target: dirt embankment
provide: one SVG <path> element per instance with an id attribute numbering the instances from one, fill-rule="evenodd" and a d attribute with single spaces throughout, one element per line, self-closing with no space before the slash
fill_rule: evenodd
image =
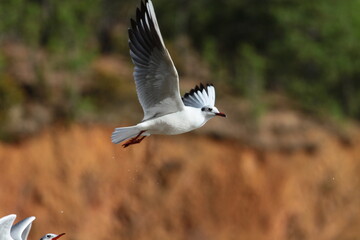
<path id="1" fill-rule="evenodd" d="M 18 214 L 18 219 L 33 215 L 37 216 L 30 237 L 35 239 L 47 232 L 67 232 L 65 239 L 72 240 L 94 239 L 99 240 L 122 239 L 136 240 L 163 239 L 223 240 L 240 239 L 253 240 L 270 239 L 358 239 L 360 235 L 360 135 L 355 133 L 350 141 L 343 141 L 323 130 L 312 133 L 318 144 L 289 151 L 276 149 L 259 149 L 245 145 L 237 140 L 212 138 L 194 134 L 175 136 L 152 136 L 141 143 L 126 149 L 110 143 L 109 138 L 112 129 L 100 126 L 75 126 L 65 128 L 60 127 L 48 129 L 38 136 L 24 141 L 16 145 L 0 144 L 0 216 L 12 213 Z"/>

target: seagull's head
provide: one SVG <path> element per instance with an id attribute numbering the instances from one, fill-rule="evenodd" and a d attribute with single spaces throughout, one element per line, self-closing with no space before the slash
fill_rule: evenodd
<path id="1" fill-rule="evenodd" d="M 226 117 L 226 114 L 225 114 L 221 112 L 214 106 L 205 106 L 201 108 L 201 111 L 204 116 L 209 119 L 216 116 Z"/>
<path id="2" fill-rule="evenodd" d="M 58 235 L 50 233 L 47 234 L 40 239 L 41 240 L 56 240 L 63 236 L 64 235 L 66 234 L 64 233 L 62 233 Z"/>

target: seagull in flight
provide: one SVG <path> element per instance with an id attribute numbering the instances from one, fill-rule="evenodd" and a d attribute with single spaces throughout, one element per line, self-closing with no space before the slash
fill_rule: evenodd
<path id="1" fill-rule="evenodd" d="M 216 116 L 226 117 L 226 115 L 218 110 L 215 106 L 215 87 L 211 84 L 205 85 L 201 84 L 192 89 L 181 98 L 179 88 L 179 79 L 177 71 L 163 40 L 151 0 L 145 0 L 145 3 L 141 0 L 141 7 L 136 9 L 136 19 L 131 19 L 131 26 L 128 31 L 129 39 L 130 54 L 134 65 L 134 76 L 138 98 L 143 109 L 144 113 L 144 119 L 138 124 L 133 126 L 127 127 L 116 128 L 111 137 L 113 143 L 117 144 L 127 140 L 122 146 L 125 147 L 139 143 L 147 136 L 154 134 L 174 135 L 188 132 L 201 127 L 209 120 Z"/>
<path id="2" fill-rule="evenodd" d="M 35 217 L 34 216 L 26 218 L 14 225 L 13 224 L 15 220 L 16 216 L 15 214 L 11 214 L 0 218 L 0 240 L 27 240 L 32 223 L 35 219 Z M 45 235 L 39 240 L 56 240 L 66 234 L 62 233 L 58 235 L 50 233 L 49 233 Z"/>

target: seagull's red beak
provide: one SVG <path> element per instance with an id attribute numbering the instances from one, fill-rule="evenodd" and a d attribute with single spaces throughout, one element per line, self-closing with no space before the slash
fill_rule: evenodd
<path id="1" fill-rule="evenodd" d="M 56 236 L 57 237 L 52 238 L 52 240 L 56 240 L 60 238 L 62 236 L 66 234 L 64 233 L 62 233 Z"/>
<path id="2" fill-rule="evenodd" d="M 226 117 L 226 114 L 225 114 L 221 112 L 217 113 L 214 114 L 217 116 Z"/>

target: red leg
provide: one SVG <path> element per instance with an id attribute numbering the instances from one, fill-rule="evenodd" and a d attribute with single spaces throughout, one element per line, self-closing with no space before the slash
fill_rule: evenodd
<path id="1" fill-rule="evenodd" d="M 125 143 L 123 145 L 124 148 L 128 147 L 129 145 L 136 144 L 140 143 L 146 136 L 143 136 L 143 137 L 136 139 L 135 138 L 131 139 Z"/>
<path id="2" fill-rule="evenodd" d="M 122 145 L 124 148 L 128 147 L 130 145 L 139 143 L 147 136 L 141 136 L 143 137 L 139 138 L 141 134 L 145 132 L 146 131 L 141 131 L 136 137 L 132 138 L 126 142 Z"/>

